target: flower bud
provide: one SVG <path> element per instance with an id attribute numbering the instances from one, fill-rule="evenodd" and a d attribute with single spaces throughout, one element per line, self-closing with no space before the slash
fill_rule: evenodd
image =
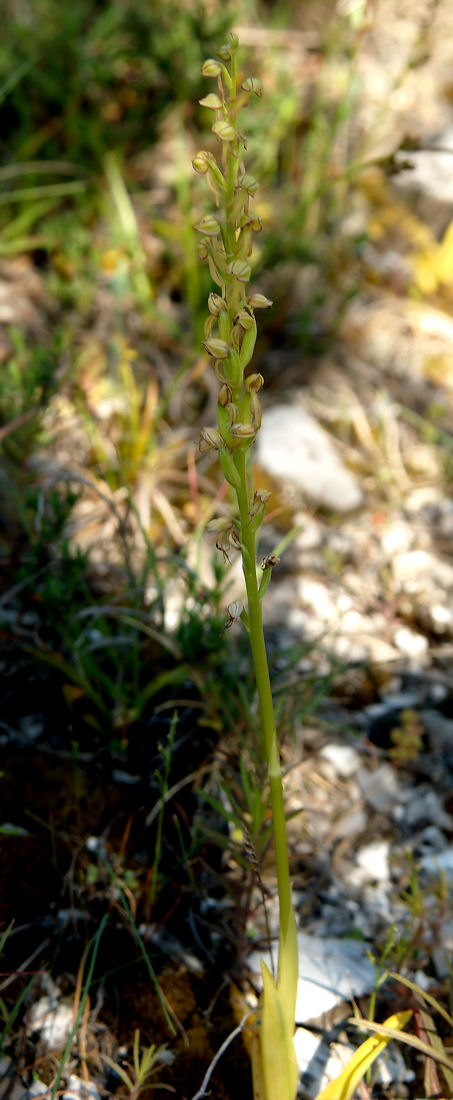
<path id="1" fill-rule="evenodd" d="M 220 517 L 210 520 L 206 525 L 206 530 L 210 532 L 220 533 L 223 532 L 229 532 L 233 525 L 233 520 L 229 517 Z"/>
<path id="2" fill-rule="evenodd" d="M 277 566 L 280 562 L 280 558 L 275 554 L 271 554 L 264 558 L 259 567 L 264 571 L 268 569 L 271 569 Z"/>
<path id="3" fill-rule="evenodd" d="M 253 93 L 260 97 L 261 97 L 263 93 L 263 89 L 261 81 L 257 77 L 250 76 L 243 81 L 241 85 L 242 90 L 249 93 Z"/>
<path id="4" fill-rule="evenodd" d="M 213 292 L 210 292 L 208 299 L 208 308 L 210 313 L 215 317 L 217 317 L 221 311 L 226 308 L 225 301 L 220 296 Z"/>
<path id="5" fill-rule="evenodd" d="M 229 346 L 226 342 L 215 338 L 203 341 L 203 345 L 210 356 L 217 359 L 226 359 L 229 354 L 230 350 Z"/>
<path id="6" fill-rule="evenodd" d="M 221 66 L 218 61 L 212 58 L 208 58 L 203 64 L 201 71 L 203 76 L 210 77 L 216 77 L 220 75 L 221 71 Z"/>
<path id="7" fill-rule="evenodd" d="M 260 526 L 263 521 L 266 505 L 271 495 L 270 491 L 259 489 L 255 491 L 253 501 L 250 517 L 252 528 L 255 532 Z"/>
<path id="8" fill-rule="evenodd" d="M 258 373 L 254 373 L 249 375 L 245 381 L 245 385 L 248 392 L 253 393 L 257 393 L 261 389 L 264 384 L 264 379 L 262 375 Z"/>
<path id="9" fill-rule="evenodd" d="M 235 601 L 235 602 L 228 606 L 226 610 L 227 616 L 227 621 L 225 629 L 228 629 L 232 627 L 232 625 L 240 621 L 242 613 L 244 609 L 244 605 L 239 601 Z"/>
<path id="10" fill-rule="evenodd" d="M 253 215 L 250 219 L 249 223 L 250 227 L 253 232 L 258 233 L 262 231 L 262 225 L 261 220 L 258 215 Z"/>
<path id="11" fill-rule="evenodd" d="M 217 236 L 220 232 L 220 225 L 216 218 L 211 214 L 207 214 L 201 218 L 199 222 L 194 225 L 194 228 L 200 232 L 208 236 Z"/>
<path id="12" fill-rule="evenodd" d="M 221 60 L 226 62 L 231 60 L 231 46 L 228 44 L 223 44 L 217 52 L 217 56 L 221 58 Z"/>
<path id="13" fill-rule="evenodd" d="M 209 93 L 208 95 L 198 101 L 200 105 L 207 108 L 211 110 L 217 110 L 222 109 L 223 106 L 222 101 L 219 96 L 215 93 Z"/>
<path id="14" fill-rule="evenodd" d="M 273 302 L 266 297 L 262 294 L 258 293 L 253 293 L 247 300 L 247 305 L 253 309 L 260 308 L 267 308 L 273 305 Z"/>
<path id="15" fill-rule="evenodd" d="M 206 260 L 209 256 L 209 252 L 206 241 L 203 241 L 198 244 L 197 249 L 198 255 L 201 260 Z"/>
<path id="16" fill-rule="evenodd" d="M 231 46 L 231 50 L 234 51 L 238 48 L 239 44 L 239 40 L 238 36 L 235 32 L 231 31 L 229 33 L 229 37 Z"/>
<path id="17" fill-rule="evenodd" d="M 234 275 L 240 282 L 248 282 L 251 276 L 251 266 L 243 260 L 237 260 L 232 263 L 230 269 L 230 273 Z"/>
<path id="18" fill-rule="evenodd" d="M 248 439 L 254 438 L 256 434 L 256 430 L 254 426 L 250 423 L 248 424 L 239 422 L 232 425 L 231 430 L 232 434 L 236 437 L 238 437 L 243 440 Z"/>
<path id="19" fill-rule="evenodd" d="M 232 396 L 230 387 L 224 383 L 220 388 L 218 396 L 218 402 L 221 407 L 227 406 L 231 401 Z"/>
<path id="20" fill-rule="evenodd" d="M 258 504 L 262 506 L 265 506 L 272 494 L 269 490 L 261 489 L 260 488 L 255 490 L 254 495 L 254 499 L 253 501 L 254 505 Z"/>
<path id="21" fill-rule="evenodd" d="M 246 190 L 249 195 L 254 195 L 257 191 L 259 186 L 256 180 L 250 175 L 246 174 L 239 179 L 239 184 L 242 189 Z"/>
<path id="22" fill-rule="evenodd" d="M 202 454 L 213 449 L 218 450 L 222 444 L 222 438 L 219 431 L 217 429 L 209 428 L 202 428 L 200 433 L 199 442 L 199 449 Z"/>
<path id="23" fill-rule="evenodd" d="M 192 165 L 195 171 L 200 174 L 205 174 L 208 170 L 208 164 L 206 151 L 202 150 L 194 157 L 192 161 Z"/>
<path id="24" fill-rule="evenodd" d="M 234 126 L 226 120 L 217 120 L 211 128 L 211 130 L 221 141 L 228 142 L 235 140 L 237 135 Z"/>
<path id="25" fill-rule="evenodd" d="M 237 315 L 235 319 L 244 331 L 251 329 L 255 324 L 253 316 L 245 309 L 241 309 Z"/>

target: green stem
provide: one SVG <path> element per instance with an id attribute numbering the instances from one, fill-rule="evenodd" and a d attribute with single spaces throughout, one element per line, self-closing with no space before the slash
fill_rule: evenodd
<path id="1" fill-rule="evenodd" d="M 247 483 L 246 452 L 236 452 L 235 462 L 241 477 L 241 488 L 236 492 L 241 523 L 241 544 L 245 551 L 243 555 L 243 569 L 248 601 L 249 633 L 258 695 L 263 754 L 269 776 L 274 840 L 276 857 L 281 933 L 285 939 L 292 911 L 292 903 L 282 779 L 269 670 L 265 645 L 262 616 L 262 606 L 259 596 L 256 568 L 255 532 L 250 521 L 250 498 Z"/>

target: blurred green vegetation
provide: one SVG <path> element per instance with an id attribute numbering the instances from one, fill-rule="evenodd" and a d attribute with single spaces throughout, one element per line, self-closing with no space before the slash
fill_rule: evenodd
<path id="1" fill-rule="evenodd" d="M 213 50 L 228 28 L 232 17 L 225 5 L 209 6 L 200 2 L 188 4 L 183 0 L 149 0 L 145 4 L 140 0 L 79 0 L 74 4 L 50 0 L 19 3 L 7 0 L 8 33 L 0 46 L 0 153 L 3 164 L 33 160 L 39 157 L 47 161 L 64 159 L 90 172 L 99 170 L 107 151 L 135 152 L 155 139 L 164 109 L 176 101 L 191 105 L 201 87 L 200 68 L 205 55 Z"/>

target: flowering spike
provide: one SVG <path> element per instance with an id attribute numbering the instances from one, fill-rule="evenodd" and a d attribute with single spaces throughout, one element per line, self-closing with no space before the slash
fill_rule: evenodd
<path id="1" fill-rule="evenodd" d="M 219 113 L 211 129 L 221 143 L 221 166 L 204 152 L 195 157 L 195 170 L 206 175 L 221 212 L 219 219 L 203 220 L 199 227 L 204 234 L 201 254 L 207 259 L 213 280 L 221 287 L 222 296 L 211 293 L 209 300 L 208 336 L 204 342 L 220 384 L 217 411 L 218 429 L 203 429 L 200 440 L 201 450 L 218 450 L 220 466 L 235 495 L 238 516 L 208 525 L 217 532 L 216 545 L 228 561 L 230 547 L 240 550 L 248 598 L 248 612 L 233 604 L 227 612 L 229 625 L 240 617 L 250 635 L 259 701 L 263 754 L 269 779 L 276 858 L 280 914 L 280 935 L 277 980 L 263 967 L 264 990 L 260 1008 L 260 1052 L 254 1068 L 254 1092 L 271 1100 L 296 1100 L 297 1070 L 293 1041 L 298 962 L 296 922 L 292 905 L 287 846 L 285 839 L 285 816 L 280 761 L 260 605 L 272 573 L 273 560 L 267 559 L 258 588 L 256 562 L 256 533 L 264 518 L 268 494 L 262 489 L 253 493 L 252 471 L 248 469 L 247 450 L 253 445 L 262 420 L 258 394 L 264 381 L 256 371 L 245 378 L 245 371 L 254 351 L 257 329 L 253 309 L 270 307 L 271 301 L 261 294 L 246 295 L 246 286 L 251 276 L 251 264 L 246 261 L 252 249 L 252 236 L 262 228 L 259 218 L 248 211 L 258 186 L 253 177 L 246 174 L 242 162 L 247 143 L 236 122 L 240 111 L 254 95 L 262 95 L 261 82 L 252 76 L 239 84 L 235 55 L 239 41 L 233 32 L 218 54 L 221 61 L 209 59 L 203 67 L 204 75 L 218 77 L 219 96 L 206 96 L 202 104 Z"/>

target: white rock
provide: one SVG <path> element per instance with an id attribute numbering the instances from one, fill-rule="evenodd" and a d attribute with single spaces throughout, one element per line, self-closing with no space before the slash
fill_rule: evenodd
<path id="1" fill-rule="evenodd" d="M 436 603 L 430 606 L 429 610 L 431 622 L 434 629 L 439 635 L 453 630 L 453 609 L 447 606 Z"/>
<path id="2" fill-rule="evenodd" d="M 24 1095 L 24 1100 L 36 1100 L 40 1097 L 46 1095 L 50 1098 L 52 1089 L 38 1078 L 32 1082 Z"/>
<path id="3" fill-rule="evenodd" d="M 271 476 L 290 483 L 312 500 L 326 508 L 344 513 L 359 507 L 362 502 L 362 493 L 353 475 L 344 465 L 328 435 L 297 400 L 291 405 L 277 405 L 267 410 L 257 440 L 256 460 L 259 466 Z"/>
<path id="4" fill-rule="evenodd" d="M 424 991 L 428 992 L 432 986 L 432 977 L 421 970 L 418 970 L 413 974 L 412 979 L 415 985 L 419 986 Z"/>
<path id="5" fill-rule="evenodd" d="M 358 884 L 366 882 L 388 882 L 389 878 L 389 858 L 390 846 L 388 841 L 376 841 L 366 845 L 359 849 L 356 856 L 356 867 L 352 869 L 351 873 L 353 882 Z"/>
<path id="6" fill-rule="evenodd" d="M 432 591 L 433 585 L 437 585 L 444 590 L 453 587 L 453 567 L 448 563 L 439 559 L 435 554 L 424 550 L 417 549 L 398 555 L 393 559 L 392 568 L 395 582 L 404 586 L 407 591 L 416 593 L 422 591 L 427 584 Z"/>
<path id="7" fill-rule="evenodd" d="M 396 523 L 389 526 L 383 533 L 381 542 L 383 551 L 389 558 L 398 553 L 409 550 L 413 542 L 414 536 L 413 532 L 408 524 Z"/>
<path id="8" fill-rule="evenodd" d="M 398 1083 L 409 1083 L 413 1081 L 415 1077 L 415 1072 L 407 1066 L 402 1053 L 398 1046 L 394 1043 L 385 1049 L 375 1064 L 377 1069 L 376 1078 L 377 1082 L 385 1088 L 387 1088 Z"/>
<path id="9" fill-rule="evenodd" d="M 372 772 L 365 768 L 359 769 L 357 779 L 361 790 L 367 802 L 374 810 L 388 812 L 394 809 L 395 805 L 405 801 L 405 795 L 395 770 L 390 765 L 385 763 Z"/>
<path id="10" fill-rule="evenodd" d="M 43 996 L 31 1007 L 27 1024 L 27 1033 L 32 1034 L 38 1032 L 40 1039 L 48 1050 L 59 1050 L 64 1048 L 73 1027 L 74 1015 L 72 1006 L 56 1002 L 53 997 Z"/>
<path id="11" fill-rule="evenodd" d="M 99 1093 L 95 1084 L 90 1081 L 86 1082 L 73 1073 L 69 1078 L 67 1087 L 63 1093 L 62 1100 L 99 1100 Z"/>
<path id="12" fill-rule="evenodd" d="M 316 1034 L 304 1028 L 297 1028 L 294 1039 L 297 1063 L 302 1076 L 302 1081 L 304 1092 L 314 1099 L 322 1089 L 339 1076 L 348 1060 L 354 1052 L 354 1048 L 348 1044 L 341 1045 L 337 1043 L 329 1045 Z"/>
<path id="13" fill-rule="evenodd" d="M 332 765 L 336 774 L 342 778 L 347 778 L 354 774 L 358 769 L 360 765 L 360 757 L 358 753 L 352 746 L 342 745 L 332 743 L 324 746 L 321 750 L 320 755 Z"/>
<path id="14" fill-rule="evenodd" d="M 428 650 L 428 639 L 424 636 L 408 627 L 404 626 L 398 626 L 394 632 L 393 637 L 393 641 L 398 650 L 406 656 L 414 660 L 422 661 L 427 658 Z"/>
<path id="15" fill-rule="evenodd" d="M 367 825 L 368 819 L 366 814 L 362 808 L 356 809 L 352 808 L 347 811 L 341 813 L 334 827 L 330 829 L 330 836 L 332 840 L 338 840 L 350 836 L 356 836 L 363 833 Z"/>
<path id="16" fill-rule="evenodd" d="M 313 517 L 303 514 L 296 513 L 293 518 L 294 526 L 302 525 L 302 529 L 294 540 L 294 548 L 301 553 L 318 548 L 322 544 L 323 536 L 322 528 L 318 521 Z"/>
<path id="17" fill-rule="evenodd" d="M 317 580 L 307 577 L 299 577 L 297 583 L 297 594 L 302 602 L 312 608 L 318 619 L 327 622 L 335 621 L 337 617 L 337 608 L 327 585 Z"/>

